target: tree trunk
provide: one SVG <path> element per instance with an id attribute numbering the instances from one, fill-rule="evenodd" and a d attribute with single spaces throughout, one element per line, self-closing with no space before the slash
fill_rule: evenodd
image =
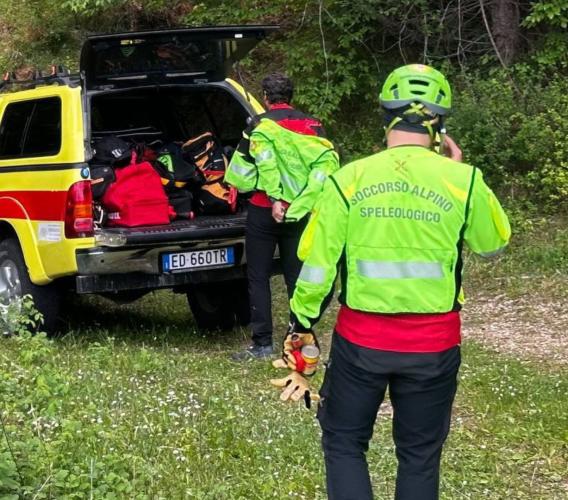
<path id="1" fill-rule="evenodd" d="M 496 47 L 503 61 L 507 66 L 511 64 L 520 50 L 521 39 L 520 34 L 520 13 L 518 0 L 493 0 L 491 3 L 491 16 L 492 26 L 491 28 Z"/>

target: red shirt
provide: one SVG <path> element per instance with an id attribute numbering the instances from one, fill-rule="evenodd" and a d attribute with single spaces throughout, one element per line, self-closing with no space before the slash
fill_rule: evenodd
<path id="1" fill-rule="evenodd" d="M 272 203 L 264 191 L 257 191 L 251 196 L 250 201 L 250 203 L 256 206 L 266 208 L 270 208 L 272 207 Z"/>
<path id="2" fill-rule="evenodd" d="M 357 345 L 368 348 L 387 351 L 422 353 L 441 352 L 461 344 L 461 320 L 458 312 L 452 312 L 437 314 L 380 314 L 358 311 L 342 305 L 339 312 L 335 329 L 342 336 L 349 341 Z"/>
<path id="3" fill-rule="evenodd" d="M 317 135 L 312 126 L 322 126 L 317 120 L 306 118 L 297 119 L 291 118 L 286 118 L 276 122 L 282 127 L 297 133 L 305 135 Z M 256 206 L 266 208 L 272 208 L 272 203 L 265 192 L 261 191 L 256 191 L 250 199 L 250 203 Z M 292 110 L 294 108 L 288 104 L 281 103 L 271 105 L 269 109 L 270 111 L 282 109 L 287 109 Z"/>

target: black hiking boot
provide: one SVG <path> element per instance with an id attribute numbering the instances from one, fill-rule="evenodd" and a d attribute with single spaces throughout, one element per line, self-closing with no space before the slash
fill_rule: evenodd
<path id="1" fill-rule="evenodd" d="M 230 356 L 233 361 L 244 361 L 256 359 L 266 359 L 270 358 L 273 353 L 273 348 L 271 345 L 263 346 L 252 344 L 243 351 L 236 352 Z"/>

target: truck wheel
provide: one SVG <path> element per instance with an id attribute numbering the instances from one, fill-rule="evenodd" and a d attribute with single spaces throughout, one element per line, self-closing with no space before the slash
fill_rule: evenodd
<path id="1" fill-rule="evenodd" d="M 250 324 L 250 309 L 247 280 L 242 278 L 237 280 L 196 284 L 190 286 L 187 293 L 188 301 L 196 323 L 199 329 L 208 330 L 231 330 L 235 325 L 244 326 Z"/>
<path id="2" fill-rule="evenodd" d="M 12 239 L 7 239 L 0 242 L 0 310 L 6 310 L 22 297 L 29 294 L 33 299 L 35 307 L 43 316 L 43 325 L 38 327 L 38 331 L 44 331 L 49 334 L 54 333 L 57 324 L 60 302 L 60 293 L 54 285 L 37 286 L 31 282 L 18 241 Z"/>
<path id="3" fill-rule="evenodd" d="M 218 282 L 216 283 L 203 283 L 190 285 L 187 294 L 188 302 L 196 324 L 199 329 L 204 330 L 231 330 L 235 324 L 235 313 L 231 303 L 231 298 L 227 290 L 228 282 Z"/>

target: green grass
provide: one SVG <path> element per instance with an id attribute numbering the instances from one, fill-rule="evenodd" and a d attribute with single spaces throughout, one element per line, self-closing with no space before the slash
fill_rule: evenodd
<path id="1" fill-rule="evenodd" d="M 504 292 L 511 296 L 515 296 L 539 289 L 544 293 L 564 299 L 568 299 L 568 215 L 560 215 L 553 218 L 524 220 L 517 216 L 511 218 L 512 234 L 510 246 L 498 259 L 485 259 L 466 253 L 465 260 L 466 285 L 473 289 L 481 287 L 494 293 Z"/>
<path id="2" fill-rule="evenodd" d="M 0 390 L 3 396 L 2 416 L 17 468 L 3 438 L 0 442 L 0 497 L 59 498 L 148 498 L 256 499 L 292 497 L 309 499 L 324 498 L 323 464 L 319 446 L 319 430 L 313 413 L 298 405 L 283 405 L 267 382 L 278 373 L 266 363 L 232 364 L 227 356 L 247 338 L 244 331 L 203 336 L 194 331 L 184 298 L 163 292 L 127 307 L 118 308 L 98 299 L 75 305 L 75 320 L 98 322 L 92 329 L 81 329 L 53 343 L 39 337 L 3 339 L 0 357 Z M 568 387 L 564 373 L 541 373 L 537 367 L 500 357 L 472 345 L 466 346 L 452 433 L 444 457 L 442 488 L 444 498 L 563 498 L 566 465 Z M 381 418 L 368 456 L 377 498 L 392 498 L 395 463 L 387 416 Z M 279 315 L 280 328 L 284 327 L 284 315 Z"/>
<path id="3" fill-rule="evenodd" d="M 319 442 L 320 432 L 313 412 L 295 404 L 283 405 L 267 380 L 279 374 L 266 362 L 235 364 L 228 360 L 230 353 L 244 345 L 248 334 L 245 330 L 204 335 L 195 330 L 184 297 L 164 292 L 153 294 L 130 306 L 117 307 L 102 299 L 81 300 L 69 305 L 72 333 L 56 341 L 46 341 L 42 336 L 0 339 L 0 408 L 3 426 L 0 435 L 0 499 L 82 498 L 247 499 L 288 498 L 324 499 L 324 471 Z M 451 432 L 444 454 L 441 489 L 443 499 L 568 499 L 568 381 L 563 366 L 543 366 L 510 358 L 469 343 L 463 348 L 463 365 Z M 524 279 L 506 281 L 511 270 L 538 274 L 558 298 L 566 295 L 566 229 L 560 225 L 526 232 L 513 242 L 511 254 L 490 265 L 470 260 L 468 271 L 472 285 L 513 294 L 529 294 L 535 285 Z M 368 455 L 377 500 L 393 498 L 395 462 L 388 415 L 381 415 Z M 276 280 L 275 319 L 277 332 L 285 331 L 286 309 L 280 277 Z M 318 330 L 326 353 L 334 314 L 330 310 Z M 314 381 L 317 387 L 321 381 L 321 372 Z"/>

